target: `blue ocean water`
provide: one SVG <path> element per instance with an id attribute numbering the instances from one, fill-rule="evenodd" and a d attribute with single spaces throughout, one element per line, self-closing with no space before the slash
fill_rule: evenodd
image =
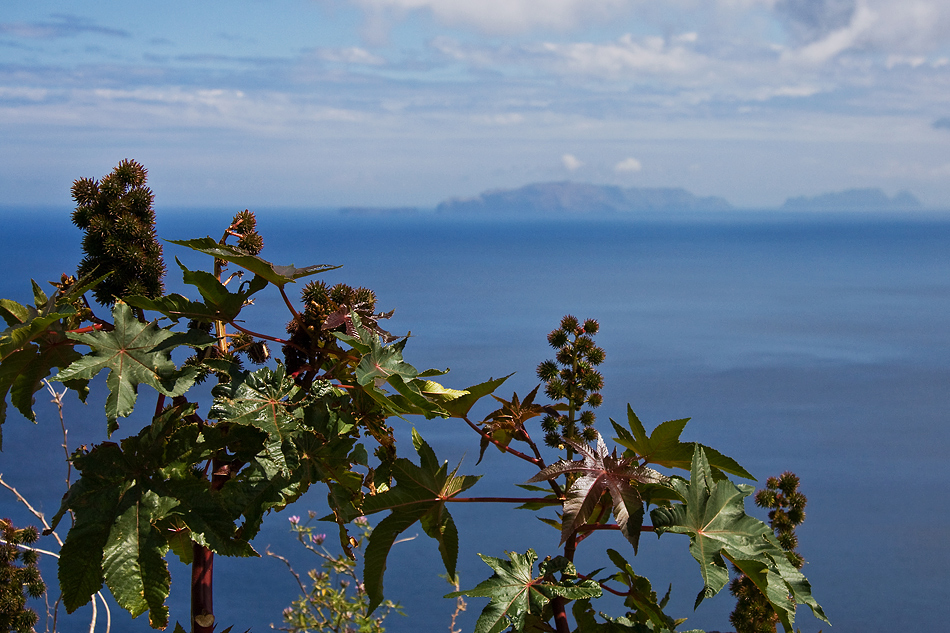
<path id="1" fill-rule="evenodd" d="M 525 394 L 535 386 L 534 366 L 551 355 L 544 336 L 566 312 L 600 320 L 599 344 L 606 349 L 604 404 L 598 411 L 601 430 L 609 436 L 608 416 L 621 422 L 628 402 L 649 428 L 667 419 L 693 417 L 683 436 L 715 447 L 736 459 L 760 479 L 793 469 L 809 498 L 808 519 L 799 532 L 808 577 L 836 632 L 941 629 L 950 615 L 950 523 L 947 406 L 950 378 L 950 216 L 784 215 L 754 212 L 711 216 L 672 215 L 613 220 L 494 221 L 369 217 L 277 211 L 257 212 L 266 243 L 263 256 L 281 264 L 344 264 L 326 280 L 372 287 L 383 310 L 395 308 L 391 331 L 412 334 L 405 355 L 417 367 L 452 368 L 443 383 L 458 388 L 517 371 L 500 392 Z M 64 211 L 5 215 L 0 240 L 0 296 L 25 302 L 30 298 L 29 277 L 42 281 L 73 270 L 80 255 L 80 235 Z M 51 516 L 63 491 L 59 421 L 40 393 L 36 428 L 13 411 L 3 429 L 0 473 Z M 451 509 L 462 535 L 459 569 L 463 586 L 470 588 L 491 574 L 475 553 L 504 557 L 504 549 L 556 554 L 558 534 L 523 511 L 460 503 Z M 387 597 L 402 602 L 408 615 L 387 620 L 391 632 L 447 629 L 452 608 L 435 543 L 419 532 L 418 538 L 394 547 L 386 578 Z M 216 609 L 222 624 L 265 631 L 295 595 L 296 583 L 276 559 L 230 560 L 217 557 Z M 725 591 L 693 612 L 692 604 L 702 582 L 682 536 L 646 537 L 633 565 L 662 591 L 672 583 L 671 615 L 690 618 L 684 626 L 726 631 L 733 602 Z M 531 470 L 491 449 L 476 468 L 478 445 L 470 430 L 453 422 L 411 420 L 440 456 L 472 474 L 487 473 L 471 493 L 515 495 Z M 285 518 L 324 508 L 324 491 L 312 490 L 291 510 L 271 516 L 255 546 L 289 556 L 301 570 L 313 565 L 293 543 Z M 203 210 L 159 214 L 159 234 L 169 240 L 220 234 L 229 214 Z M 102 400 L 83 406 L 70 396 L 67 405 L 70 447 L 103 440 Z M 288 317 L 277 296 L 265 295 L 251 313 L 257 329 L 279 333 Z M 187 570 L 173 560 L 172 617 L 187 618 Z M 593 551 L 624 544 L 599 534 L 578 556 L 593 568 L 610 565 Z M 166 245 L 170 288 L 180 291 L 172 255 L 196 268 L 202 261 L 174 245 Z M 29 519 L 8 492 L 0 490 L 0 513 L 22 523 Z M 149 630 L 144 618 L 133 621 L 113 608 L 114 630 Z M 484 601 L 471 598 L 461 626 L 470 631 Z M 62 631 L 88 630 L 88 612 L 69 617 Z M 796 623 L 805 632 L 824 626 L 804 610 Z M 137 431 L 136 421 L 128 421 L 118 433 Z M 403 440 L 411 423 L 395 422 Z"/>

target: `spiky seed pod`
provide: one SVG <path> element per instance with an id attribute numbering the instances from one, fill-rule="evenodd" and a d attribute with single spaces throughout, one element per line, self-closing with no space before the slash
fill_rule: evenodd
<path id="1" fill-rule="evenodd" d="M 131 160 L 123 160 L 112 172 L 98 181 L 86 178 L 74 181 L 72 195 L 77 206 L 72 216 L 74 224 L 86 232 L 82 244 L 85 255 L 78 269 L 78 276 L 112 274 L 92 291 L 97 302 L 103 305 L 113 305 L 116 299 L 137 293 L 154 299 L 164 293 L 163 280 L 165 270 L 161 247 L 155 236 L 155 217 L 152 207 L 154 196 L 146 186 L 147 172 L 141 164 Z"/>
<path id="2" fill-rule="evenodd" d="M 571 366 L 574 358 L 573 349 L 569 346 L 564 346 L 559 349 L 556 355 L 557 362 L 563 365 Z"/>
<path id="3" fill-rule="evenodd" d="M 545 388 L 546 395 L 551 399 L 556 401 L 564 398 L 566 394 L 563 382 L 559 379 L 555 378 L 548 382 Z"/>
<path id="4" fill-rule="evenodd" d="M 601 393 L 592 393 L 587 399 L 587 404 L 594 408 L 600 407 L 603 401 Z"/>
<path id="5" fill-rule="evenodd" d="M 597 320 L 593 319 L 586 319 L 583 324 L 583 328 L 586 333 L 590 335 L 596 335 L 599 330 L 599 324 Z"/>
<path id="6" fill-rule="evenodd" d="M 35 599 L 42 596 L 46 589 L 36 565 L 37 557 L 35 551 L 23 550 L 18 546 L 29 546 L 37 540 L 39 532 L 33 527 L 21 529 L 15 528 L 9 519 L 0 519 L 0 559 L 0 631 L 14 631 L 18 633 L 30 633 L 38 620 L 37 614 L 26 606 L 26 594 Z"/>
<path id="7" fill-rule="evenodd" d="M 254 363 L 260 365 L 265 364 L 270 357 L 269 349 L 264 341 L 258 341 L 249 346 L 246 351 L 248 358 Z"/>
<path id="8" fill-rule="evenodd" d="M 581 357 L 585 356 L 594 346 L 593 340 L 587 336 L 579 336 L 573 345 L 575 349 Z"/>
<path id="9" fill-rule="evenodd" d="M 572 315 L 565 315 L 560 322 L 560 326 L 562 330 L 569 333 L 573 333 L 578 328 L 579 324 L 578 319 Z"/>
<path id="10" fill-rule="evenodd" d="M 540 379 L 545 382 L 548 382 L 555 378 L 558 374 L 557 364 L 550 360 L 546 360 L 539 364 L 537 370 L 537 374 Z"/>
<path id="11" fill-rule="evenodd" d="M 365 304 L 369 310 L 375 310 L 376 300 L 375 292 L 370 289 L 364 287 L 360 287 L 354 290 L 353 297 L 356 304 Z"/>
<path id="12" fill-rule="evenodd" d="M 586 357 L 588 361 L 591 365 L 595 366 L 599 365 L 603 363 L 605 359 L 605 352 L 602 348 L 596 347 L 587 353 Z"/>
<path id="13" fill-rule="evenodd" d="M 252 255 L 257 255 L 262 250 L 264 245 L 262 236 L 256 231 L 256 218 L 254 214 L 248 210 L 245 210 L 236 214 L 233 218 L 228 230 L 232 234 L 238 237 L 237 247 L 246 252 Z"/>
<path id="14" fill-rule="evenodd" d="M 568 343 L 568 337 L 567 333 L 559 329 L 551 332 L 548 336 L 548 341 L 551 346 L 556 349 L 559 349 Z"/>
<path id="15" fill-rule="evenodd" d="M 780 545 L 786 552 L 786 556 L 792 565 L 799 569 L 804 565 L 804 559 L 796 549 L 799 542 L 794 528 L 801 524 L 805 517 L 804 509 L 807 499 L 798 491 L 799 479 L 794 473 L 786 472 L 779 477 L 769 477 L 766 482 L 766 488 L 756 492 L 755 501 L 758 506 L 770 509 L 769 516 L 771 526 Z M 729 619 L 739 633 L 775 633 L 778 618 L 771 606 L 748 577 L 741 575 L 730 583 L 730 590 L 737 599 L 737 605 Z"/>
<path id="16" fill-rule="evenodd" d="M 208 333 L 212 332 L 213 324 L 210 322 L 204 322 L 193 319 L 189 321 L 188 326 L 187 326 L 189 330 L 199 330 Z"/>
<path id="17" fill-rule="evenodd" d="M 237 351 L 241 351 L 245 348 L 248 347 L 254 343 L 254 338 L 250 335 L 246 333 L 240 333 L 231 337 L 231 348 Z"/>
<path id="18" fill-rule="evenodd" d="M 550 415 L 546 415 L 542 420 L 541 425 L 541 429 L 547 433 L 554 433 L 558 429 L 559 421 L 558 417 Z"/>
<path id="19" fill-rule="evenodd" d="M 587 410 L 582 412 L 579 419 L 582 425 L 586 427 L 591 427 L 595 420 L 595 414 L 591 411 Z"/>

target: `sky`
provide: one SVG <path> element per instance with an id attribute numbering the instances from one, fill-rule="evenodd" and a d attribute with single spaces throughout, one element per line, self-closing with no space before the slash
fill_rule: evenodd
<path id="1" fill-rule="evenodd" d="M 69 188 L 76 177 L 101 177 L 125 157 L 145 164 L 158 207 L 231 207 L 434 206 L 443 199 L 539 182 L 568 180 L 635 187 L 683 187 L 698 195 L 718 195 L 742 207 L 777 207 L 788 197 L 876 186 L 891 195 L 908 189 L 928 207 L 950 208 L 950 2 L 941 0 L 213 0 L 149 3 L 108 0 L 4 0 L 0 9 L 0 205 L 70 205 Z"/>

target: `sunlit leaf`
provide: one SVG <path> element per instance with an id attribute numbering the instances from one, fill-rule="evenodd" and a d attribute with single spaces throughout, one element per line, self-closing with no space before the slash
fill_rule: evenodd
<path id="1" fill-rule="evenodd" d="M 57 375 L 55 379 L 61 381 L 79 379 L 90 380 L 103 370 L 109 370 L 107 383 L 110 393 L 105 403 L 110 435 L 117 427 L 117 417 L 126 417 L 132 412 L 137 396 L 138 384 L 145 384 L 168 396 L 181 396 L 194 382 L 197 371 L 193 368 L 185 368 L 179 371 L 170 357 L 170 351 L 153 351 L 156 347 L 174 334 L 170 331 L 157 327 L 154 323 L 144 324 L 135 319 L 129 307 L 121 301 L 117 301 L 113 310 L 114 330 L 77 334 L 68 334 L 69 338 L 93 348 L 90 353 L 75 361 Z"/>
<path id="2" fill-rule="evenodd" d="M 540 575 L 535 576 L 533 566 L 538 557 L 532 548 L 523 555 L 508 551 L 509 561 L 479 554 L 480 558 L 495 571 L 492 577 L 480 583 L 475 588 L 446 594 L 446 598 L 465 596 L 490 598 L 490 602 L 482 611 L 476 623 L 475 633 L 499 633 L 510 628 L 517 631 L 523 630 L 526 618 L 532 615 L 540 615 L 545 605 L 555 596 L 571 600 L 586 599 L 601 596 L 601 587 L 593 580 L 578 580 L 571 564 L 561 557 L 552 561 L 543 561 Z M 554 580 L 553 573 L 563 570 L 566 578 L 559 582 Z"/>
<path id="3" fill-rule="evenodd" d="M 611 423 L 618 434 L 617 443 L 632 450 L 645 464 L 650 463 L 671 468 L 690 469 L 695 443 L 681 442 L 679 438 L 689 418 L 664 422 L 656 427 L 648 438 L 642 423 L 628 404 L 627 411 L 629 431 L 611 419 Z M 707 446 L 701 445 L 706 453 L 711 466 L 717 479 L 725 477 L 722 473 L 728 473 L 755 481 L 754 477 L 732 459 Z"/>
<path id="4" fill-rule="evenodd" d="M 791 565 L 769 526 L 745 513 L 743 499 L 754 491 L 750 485 L 737 486 L 728 480 L 715 480 L 704 450 L 697 446 L 692 459 L 690 481 L 674 480 L 686 503 L 656 508 L 650 513 L 658 535 L 669 531 L 690 536 L 690 552 L 699 563 L 704 585 L 696 600 L 696 605 L 719 592 L 727 584 L 729 573 L 725 560 L 732 562 L 758 586 L 775 610 L 787 631 L 793 630 L 796 603 L 807 604 L 818 618 L 828 622 L 821 608 L 811 595 L 810 586 L 804 576 Z"/>

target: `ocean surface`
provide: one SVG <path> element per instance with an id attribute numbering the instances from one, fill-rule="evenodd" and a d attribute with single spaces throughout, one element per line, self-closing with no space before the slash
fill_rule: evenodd
<path id="1" fill-rule="evenodd" d="M 760 480 L 792 469 L 809 501 L 799 543 L 814 593 L 834 625 L 831 630 L 802 609 L 796 624 L 803 631 L 886 633 L 899 630 L 945 630 L 950 613 L 950 213 L 885 216 L 754 213 L 649 216 L 633 218 L 484 221 L 432 217 L 358 217 L 280 210 L 257 213 L 266 245 L 262 256 L 280 264 L 343 264 L 325 279 L 374 288 L 381 310 L 397 310 L 389 325 L 394 333 L 411 333 L 405 357 L 418 368 L 452 368 L 442 382 L 459 388 L 516 371 L 498 393 L 524 395 L 536 385 L 535 366 L 552 355 L 545 336 L 565 313 L 600 320 L 598 343 L 606 349 L 604 404 L 598 411 L 599 428 L 610 438 L 609 417 L 623 422 L 628 402 L 650 429 L 664 420 L 692 417 L 683 438 L 703 442 L 735 458 Z M 0 217 L 0 297 L 30 301 L 29 277 L 44 283 L 76 268 L 82 234 L 70 224 L 68 210 L 5 210 Z M 62 435 L 55 412 L 44 392 L 37 394 L 38 426 L 11 411 L 3 430 L 0 474 L 50 517 L 64 490 Z M 449 591 L 435 542 L 413 527 L 405 535 L 419 537 L 394 546 L 386 577 L 386 597 L 402 603 L 408 617 L 390 616 L 389 632 L 447 631 L 454 602 L 440 597 Z M 558 533 L 526 512 L 481 504 L 457 504 L 450 508 L 462 534 L 459 568 L 463 587 L 473 587 L 491 574 L 476 553 L 504 557 L 504 550 L 557 554 Z M 283 564 L 272 558 L 230 560 L 217 556 L 215 607 L 221 625 L 264 632 L 299 591 Z M 663 593 L 672 583 L 671 616 L 690 618 L 683 626 L 725 631 L 734 602 L 727 590 L 692 611 L 702 581 L 683 536 L 644 536 L 633 567 Z M 405 449 L 414 424 L 442 459 L 461 463 L 460 474 L 485 474 L 471 494 L 518 496 L 532 469 L 491 449 L 477 467 L 478 440 L 468 428 L 454 421 L 394 421 Z M 316 487 L 290 510 L 270 515 L 254 546 L 289 557 L 300 572 L 318 564 L 292 540 L 287 517 L 325 510 L 325 491 Z M 227 211 L 159 211 L 159 234 L 168 240 L 220 234 L 230 217 Z M 66 400 L 69 448 L 104 440 L 103 395 L 83 406 L 71 394 Z M 265 294 L 247 314 L 254 328 L 279 334 L 289 317 L 276 294 Z M 611 546 L 633 556 L 617 535 L 604 533 L 582 543 L 577 556 L 583 570 L 610 566 L 602 551 Z M 172 620 L 187 621 L 188 570 L 172 558 Z M 200 257 L 168 243 L 169 290 L 183 291 L 174 255 L 193 268 L 203 265 Z M 22 524 L 32 520 L 10 493 L 0 488 L 0 514 Z M 149 631 L 145 616 L 133 621 L 113 605 L 113 631 Z M 62 632 L 88 631 L 89 607 L 59 621 Z M 460 627 L 471 632 L 485 599 L 470 599 Z M 117 437 L 136 432 L 144 417 L 124 421 Z M 154 395 L 144 387 L 139 394 L 141 411 L 150 410 Z M 601 609 L 619 615 L 618 603 L 605 602 Z M 54 580 L 56 566 L 44 563 L 46 578 Z"/>

